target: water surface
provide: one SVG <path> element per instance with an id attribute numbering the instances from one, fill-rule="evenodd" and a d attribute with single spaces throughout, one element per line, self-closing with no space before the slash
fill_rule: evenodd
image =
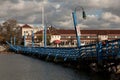
<path id="1" fill-rule="evenodd" d="M 23 55 L 17 54 L 13 54 L 5 55 L 1 54 L 0 57 L 0 80 L 106 80 L 106 78 L 104 78 L 95 74 L 85 72 L 65 67 L 64 67 L 61 65 L 56 65 L 56 64 L 43 61 L 41 61 L 41 60 L 30 57 L 25 56 Z"/>

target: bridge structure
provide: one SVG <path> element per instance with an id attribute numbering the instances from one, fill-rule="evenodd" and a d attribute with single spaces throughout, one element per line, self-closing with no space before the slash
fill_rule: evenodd
<path id="1" fill-rule="evenodd" d="M 95 44 L 91 44 L 78 47 L 70 48 L 60 48 L 56 47 L 58 48 L 52 47 L 28 47 L 13 45 L 8 42 L 5 42 L 10 46 L 10 50 L 15 51 L 13 52 L 19 53 L 30 56 L 35 56 L 35 57 L 49 61 L 55 62 L 58 63 L 70 63 L 85 64 L 90 65 L 95 64 L 95 66 L 100 67 L 103 69 L 103 68 L 108 70 L 109 68 L 111 71 L 114 66 L 115 68 L 115 72 L 117 69 L 117 65 L 119 65 L 120 59 L 120 39 L 115 39 L 117 40 L 106 41 L 106 43 L 104 44 L 101 42 L 99 42 Z"/>
<path id="2" fill-rule="evenodd" d="M 10 43 L 6 41 L 6 43 L 10 46 L 10 50 L 14 51 L 14 52 L 23 54 L 25 55 L 34 56 L 38 58 L 57 63 L 72 63 L 70 64 L 74 65 L 74 63 L 83 65 L 84 63 L 87 66 L 91 66 L 97 68 L 96 70 L 105 70 L 112 71 L 116 72 L 118 67 L 117 66 L 119 65 L 120 61 L 120 39 L 113 40 L 109 41 L 105 41 L 105 44 L 104 44 L 100 41 L 95 44 L 92 44 L 81 46 L 80 37 L 80 28 L 77 24 L 77 18 L 76 11 L 77 7 L 72 13 L 73 18 L 74 26 L 76 33 L 77 43 L 77 47 L 66 47 L 68 48 L 62 47 L 57 48 L 55 47 L 34 47 L 34 36 L 32 33 L 32 47 L 27 47 L 26 45 L 26 41 L 25 41 L 26 36 L 24 33 L 24 46 L 19 46 L 15 45 L 15 40 L 14 38 L 14 43 L 12 46 L 12 40 L 11 43 Z M 83 13 L 83 18 L 85 18 L 86 17 L 83 9 L 82 7 Z M 44 38 L 45 42 L 44 46 L 46 43 L 46 38 Z"/>

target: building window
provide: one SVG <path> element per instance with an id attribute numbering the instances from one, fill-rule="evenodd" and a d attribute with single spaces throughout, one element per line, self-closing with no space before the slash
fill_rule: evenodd
<path id="1" fill-rule="evenodd" d="M 89 38 L 90 38 L 90 36 L 86 37 Z"/>
<path id="2" fill-rule="evenodd" d="M 86 36 L 81 36 L 81 38 L 89 38 Z"/>
<path id="3" fill-rule="evenodd" d="M 71 38 L 76 38 L 76 36 L 71 36 Z"/>
<path id="4" fill-rule="evenodd" d="M 120 38 L 120 36 L 117 36 L 117 38 Z"/>
<path id="5" fill-rule="evenodd" d="M 97 36 L 90 36 L 90 38 L 97 38 Z"/>
<path id="6" fill-rule="evenodd" d="M 61 36 L 61 38 L 68 38 L 65 36 Z"/>
<path id="7" fill-rule="evenodd" d="M 115 36 L 108 36 L 108 38 L 115 38 Z"/>
<path id="8" fill-rule="evenodd" d="M 117 38 L 117 36 L 114 37 Z"/>

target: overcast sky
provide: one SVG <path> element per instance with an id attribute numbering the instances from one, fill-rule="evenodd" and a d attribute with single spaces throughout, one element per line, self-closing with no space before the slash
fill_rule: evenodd
<path id="1" fill-rule="evenodd" d="M 52 25 L 58 28 L 72 29 L 74 28 L 72 16 L 72 12 L 76 7 L 80 8 L 77 12 L 78 24 L 80 25 L 81 29 L 120 29 L 120 0 L 44 0 L 45 16 L 45 21 L 46 25 Z M 27 24 L 40 25 L 42 22 L 42 12 L 43 0 L 0 0 L 0 20 L 1 22 L 6 20 L 12 18 L 16 19 L 20 24 Z M 87 15 L 87 16 L 86 20 L 83 20 L 82 17 L 82 13 L 81 6 L 83 7 Z"/>

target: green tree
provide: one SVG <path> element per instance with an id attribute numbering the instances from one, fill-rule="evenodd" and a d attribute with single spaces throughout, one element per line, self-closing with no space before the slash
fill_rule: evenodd
<path id="1" fill-rule="evenodd" d="M 44 36 L 40 35 L 38 36 L 37 37 L 37 42 L 42 42 L 43 38 L 43 37 Z M 51 43 L 50 44 L 51 36 L 49 35 L 47 35 L 47 45 L 50 45 Z"/>
<path id="2" fill-rule="evenodd" d="M 37 42 L 42 42 L 43 38 L 42 40 L 42 35 L 38 35 L 40 36 L 37 36 Z"/>
<path id="3" fill-rule="evenodd" d="M 52 36 L 48 34 L 47 37 L 47 45 L 48 45 L 52 44 L 50 43 L 51 37 Z"/>

